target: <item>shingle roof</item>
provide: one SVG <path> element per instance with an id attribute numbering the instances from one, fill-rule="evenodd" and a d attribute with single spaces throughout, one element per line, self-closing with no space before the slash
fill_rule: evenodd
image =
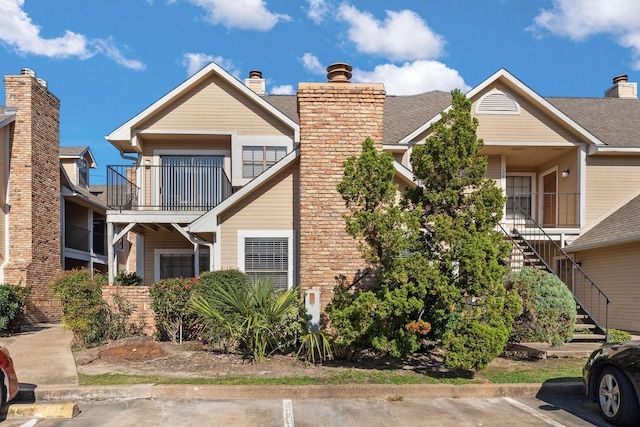
<path id="1" fill-rule="evenodd" d="M 640 213 L 640 194 L 620 208 L 582 235 L 566 248 L 568 252 L 575 252 L 579 250 L 613 244 L 640 240 Z"/>
<path id="2" fill-rule="evenodd" d="M 81 156 L 85 151 L 89 149 L 89 147 L 87 146 L 66 146 L 64 147 L 59 147 L 59 155 L 62 156 Z"/>
<path id="3" fill-rule="evenodd" d="M 629 148 L 640 148 L 640 99 L 604 98 L 560 98 L 550 97 L 545 99 L 577 123 L 610 147 Z"/>
<path id="4" fill-rule="evenodd" d="M 452 97 L 449 92 L 433 91 L 416 95 L 402 96 L 387 96 L 384 105 L 384 129 L 383 144 L 394 144 L 412 132 L 449 106 Z M 298 124 L 299 118 L 297 110 L 297 101 L 295 95 L 267 95 L 263 98 Z"/>

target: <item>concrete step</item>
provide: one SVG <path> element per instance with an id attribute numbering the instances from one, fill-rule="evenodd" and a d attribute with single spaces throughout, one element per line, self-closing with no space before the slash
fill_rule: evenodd
<path id="1" fill-rule="evenodd" d="M 604 342 L 605 340 L 605 335 L 603 334 L 589 334 L 579 333 L 573 335 L 571 342 L 592 342 L 590 341 Z"/>

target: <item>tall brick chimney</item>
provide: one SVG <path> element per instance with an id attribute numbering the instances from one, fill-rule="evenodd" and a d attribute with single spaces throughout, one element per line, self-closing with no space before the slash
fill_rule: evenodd
<path id="1" fill-rule="evenodd" d="M 383 109 L 385 93 L 383 84 L 350 84 L 351 68 L 348 64 L 338 63 L 328 67 L 329 83 L 299 83 L 297 95 L 300 124 L 300 233 L 299 237 L 300 253 L 299 265 L 300 283 L 303 290 L 316 289 L 320 291 L 320 302 L 322 311 L 331 300 L 336 276 L 343 275 L 352 280 L 366 265 L 357 248 L 357 242 L 346 233 L 343 215 L 346 211 L 344 202 L 335 188 L 343 176 L 343 162 L 350 156 L 360 154 L 363 141 L 370 136 L 382 150 L 383 124 Z"/>
<path id="2" fill-rule="evenodd" d="M 49 286 L 53 278 L 60 272 L 61 266 L 59 132 L 59 101 L 47 88 L 43 79 L 36 79 L 33 70 L 23 69 L 20 75 L 5 75 L 6 105 L 17 107 L 15 123 L 11 140 L 8 188 L 9 221 L 9 241 L 8 258 L 4 268 L 4 282 L 31 287 L 28 308 L 30 320 L 39 322 L 59 320 L 61 314 L 59 304 L 53 301 Z"/>

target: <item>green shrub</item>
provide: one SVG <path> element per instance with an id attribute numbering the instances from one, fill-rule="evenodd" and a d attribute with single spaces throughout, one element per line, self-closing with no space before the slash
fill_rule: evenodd
<path id="1" fill-rule="evenodd" d="M 107 276 L 99 273 L 93 275 L 86 269 L 67 271 L 60 275 L 52 284 L 52 292 L 60 299 L 63 313 L 62 320 L 63 324 L 74 333 L 75 344 L 89 348 L 98 346 L 111 339 L 120 339 L 128 336 L 141 334 L 144 326 L 133 323 L 130 319 L 136 306 L 121 295 L 112 295 L 113 308 L 102 298 L 102 287 L 107 283 Z"/>
<path id="2" fill-rule="evenodd" d="M 625 342 L 631 340 L 631 335 L 629 332 L 621 330 L 610 328 L 608 329 L 609 341 L 612 343 L 618 343 Z"/>
<path id="3" fill-rule="evenodd" d="M 138 276 L 135 272 L 128 273 L 124 271 L 119 271 L 115 278 L 117 285 L 122 286 L 139 286 L 142 282 L 142 278 Z"/>
<path id="4" fill-rule="evenodd" d="M 8 284 L 0 284 L 0 334 L 15 333 L 20 331 L 20 327 L 24 318 L 26 301 L 30 288 L 26 287 L 16 286 Z"/>
<path id="5" fill-rule="evenodd" d="M 156 337 L 161 340 L 169 340 L 174 343 L 179 341 L 196 339 L 199 335 L 200 330 L 197 316 L 192 313 L 188 310 L 189 301 L 193 292 L 199 288 L 199 280 L 190 278 L 186 279 L 182 278 L 169 278 L 157 282 L 150 287 L 149 294 L 152 299 L 151 306 L 155 314 L 156 332 Z"/>
<path id="6" fill-rule="evenodd" d="M 100 345 L 107 339 L 109 312 L 109 307 L 102 298 L 100 282 L 101 277 L 92 277 L 90 272 L 86 269 L 65 271 L 52 284 L 52 292 L 60 298 L 63 313 L 62 320 L 65 326 L 73 332 L 77 343 L 86 347 L 92 347 Z"/>
<path id="7" fill-rule="evenodd" d="M 505 280 L 505 286 L 509 289 L 515 289 L 522 300 L 522 313 L 514 319 L 514 327 L 510 336 L 510 342 L 547 342 L 555 346 L 560 345 L 570 340 L 574 331 L 576 319 L 576 303 L 568 287 L 556 276 L 545 271 L 532 269 L 525 269 L 509 274 Z"/>
<path id="8" fill-rule="evenodd" d="M 202 318 L 208 331 L 219 329 L 225 332 L 219 335 L 208 333 L 219 340 L 213 344 L 234 345 L 250 354 L 256 361 L 262 361 L 275 352 L 287 353 L 294 350 L 300 336 L 306 333 L 306 318 L 303 304 L 300 298 L 298 288 L 282 291 L 276 290 L 270 281 L 258 279 L 240 286 L 226 288 L 224 283 L 215 283 L 205 292 L 194 297 L 191 306 L 193 312 Z"/>

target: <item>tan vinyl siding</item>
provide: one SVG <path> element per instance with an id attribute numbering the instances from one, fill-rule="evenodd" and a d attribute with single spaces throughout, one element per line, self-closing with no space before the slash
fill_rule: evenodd
<path id="1" fill-rule="evenodd" d="M 600 156 L 596 157 L 592 156 L 586 159 L 586 186 L 587 190 L 586 201 L 586 225 L 602 220 L 605 215 L 610 213 L 622 203 L 628 200 L 640 190 L 640 157 L 636 156 Z"/>
<path id="2" fill-rule="evenodd" d="M 78 185 L 77 174 L 77 163 L 75 160 L 71 162 L 67 161 L 66 161 L 62 163 L 63 168 L 70 180 L 74 185 Z"/>
<path id="3" fill-rule="evenodd" d="M 487 142 L 563 142 L 575 141 L 580 139 L 558 123 L 557 119 L 551 117 L 527 100 L 524 96 L 520 96 L 502 85 L 498 84 L 489 87 L 474 97 L 472 108 L 472 115 L 478 119 L 479 123 L 477 133 L 479 138 L 483 139 Z M 520 114 L 475 114 L 476 106 L 481 97 L 494 88 L 504 91 L 515 97 L 520 106 Z"/>
<path id="4" fill-rule="evenodd" d="M 150 285 L 154 283 L 155 277 L 155 262 L 154 249 L 186 249 L 193 250 L 193 245 L 185 238 L 176 231 L 172 232 L 162 231 L 156 232 L 147 232 L 144 236 L 144 285 Z"/>
<path id="5" fill-rule="evenodd" d="M 558 206 L 557 219 L 559 225 L 568 225 L 579 224 L 579 216 L 580 198 L 584 195 L 578 195 L 579 189 L 579 175 L 577 155 L 577 150 L 571 150 L 571 151 L 542 165 L 537 172 L 541 174 L 553 168 L 557 168 L 557 190 L 558 194 L 557 199 Z M 566 178 L 562 177 L 562 172 L 569 169 L 569 174 Z M 540 184 L 537 191 L 541 194 L 543 190 Z"/>
<path id="6" fill-rule="evenodd" d="M 609 326 L 618 329 L 640 332 L 640 316 L 638 316 L 638 307 L 640 303 L 640 287 L 637 279 L 640 275 L 640 264 L 638 260 L 640 256 L 640 245 L 636 242 L 628 244 L 613 246 L 581 252 L 577 256 L 577 260 L 581 262 L 582 268 L 612 301 L 609 307 Z"/>
<path id="7" fill-rule="evenodd" d="M 486 174 L 486 178 L 493 179 L 495 182 L 497 187 L 501 187 L 501 156 L 488 156 L 487 170 Z"/>
<path id="8" fill-rule="evenodd" d="M 294 204 L 298 189 L 298 167 L 294 166 L 282 172 L 253 193 L 240 203 L 227 211 L 220 217 L 221 229 L 220 243 L 222 250 L 221 269 L 238 268 L 237 262 L 238 250 L 237 246 L 238 230 L 295 230 L 294 213 Z"/>
<path id="9" fill-rule="evenodd" d="M 268 111 L 260 107 L 221 78 L 213 76 L 183 95 L 139 127 L 138 130 L 166 131 L 177 130 L 189 131 L 194 130 L 213 131 L 233 131 L 239 134 L 252 135 L 292 135 L 292 130 L 278 120 Z"/>

